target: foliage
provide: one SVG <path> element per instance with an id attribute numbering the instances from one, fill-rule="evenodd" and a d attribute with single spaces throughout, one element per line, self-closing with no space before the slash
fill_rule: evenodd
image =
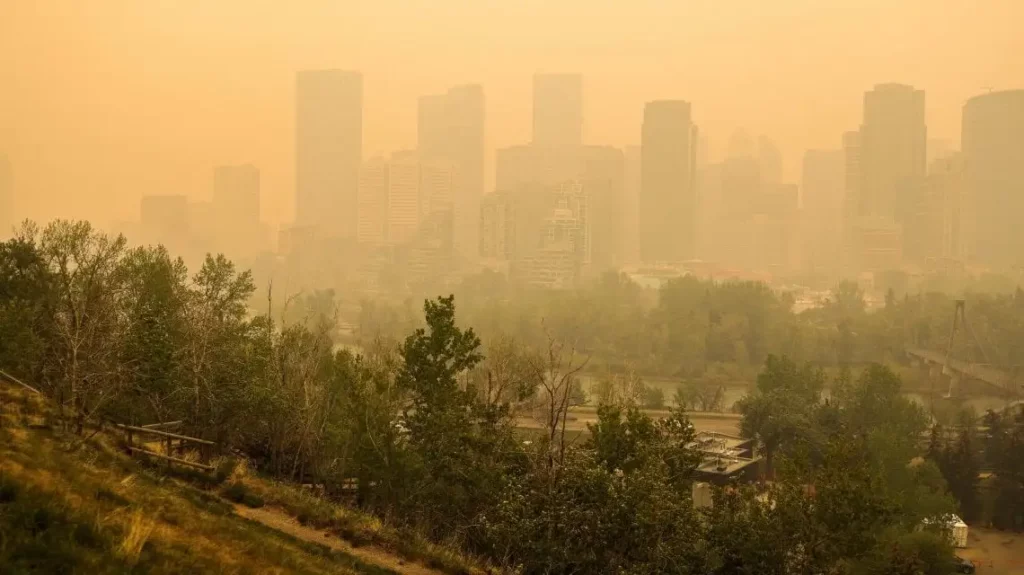
<path id="1" fill-rule="evenodd" d="M 993 469 L 995 498 L 992 520 L 995 526 L 1002 529 L 1024 530 L 1024 407 L 1018 406 L 1007 413 L 1001 414 L 990 412 L 985 415 L 985 423 L 988 430 L 984 441 L 986 456 Z"/>
<path id="2" fill-rule="evenodd" d="M 765 456 L 769 473 L 774 471 L 774 458 L 781 449 L 812 449 L 822 441 L 814 424 L 815 413 L 820 401 L 820 394 L 824 384 L 824 374 L 810 365 L 799 367 L 791 360 L 785 357 L 768 356 L 764 370 L 759 374 L 755 391 L 737 404 L 742 415 L 741 431 L 744 436 L 756 439 Z"/>
<path id="3" fill-rule="evenodd" d="M 973 522 L 981 516 L 981 503 L 979 493 L 979 476 L 982 464 L 981 443 L 977 433 L 973 416 L 968 413 L 955 432 L 949 431 L 937 424 L 933 426 L 929 443 L 928 456 L 936 463 L 959 506 L 960 515 L 965 521 Z"/>
<path id="4" fill-rule="evenodd" d="M 382 302 L 366 303 L 358 323 L 359 355 L 339 348 L 334 292 L 313 292 L 276 307 L 270 295 L 265 315 L 249 307 L 255 292 L 252 276 L 221 256 L 209 255 L 194 275 L 162 247 L 128 248 L 123 238 L 105 236 L 84 223 L 57 222 L 40 231 L 30 226 L 0 249 L 0 362 L 42 388 L 62 410 L 59 419 L 84 441 L 88 424 L 106 420 L 142 424 L 179 419 L 184 433 L 212 439 L 221 450 L 241 453 L 258 471 L 283 481 L 298 481 L 436 541 L 453 541 L 497 564 L 526 573 L 850 573 L 940 569 L 951 552 L 915 531 L 925 522 L 955 510 L 947 488 L 969 509 L 978 439 L 966 433 L 936 445 L 928 462 L 918 444 L 929 423 L 922 410 L 901 394 L 902 381 L 891 369 L 871 364 L 854 380 L 849 364 L 898 355 L 906 341 L 927 347 L 941 338 L 944 297 L 890 298 L 885 310 L 868 314 L 857 286 L 842 283 L 825 307 L 798 315 L 789 312 L 793 300 L 756 283 L 673 279 L 655 294 L 614 273 L 578 290 L 513 297 L 518 287 L 493 274 L 471 278 L 459 288 L 459 316 L 453 295 L 424 301 L 422 320 L 407 301 L 399 310 Z M 695 511 L 689 497 L 701 455 L 692 448 L 694 432 L 683 410 L 721 410 L 726 386 L 753 373 L 762 364 L 756 386 L 739 404 L 743 434 L 756 440 L 773 480 L 764 488 L 734 486 L 717 491 L 711 510 Z M 1021 525 L 1023 416 L 990 416 L 984 448 L 997 476 L 1001 526 Z M 580 376 L 596 357 L 598 418 L 586 439 L 575 444 L 565 431 L 573 409 L 586 401 Z M 1024 317 L 1018 295 L 978 300 L 981 331 L 999 339 L 1018 333 L 1014 323 L 996 316 Z M 643 372 L 686 378 L 668 415 L 656 421 L 639 409 L 664 407 L 662 388 L 644 384 Z M 275 500 L 239 481 L 240 470 L 224 470 L 224 495 L 250 505 Z M 303 506 L 306 520 L 343 528 L 333 507 L 322 500 Z M 524 441 L 516 422 L 529 415 L 541 423 L 542 432 Z M 825 365 L 845 366 L 824 401 Z M 133 543 L 124 548 L 145 562 L 146 546 Z"/>

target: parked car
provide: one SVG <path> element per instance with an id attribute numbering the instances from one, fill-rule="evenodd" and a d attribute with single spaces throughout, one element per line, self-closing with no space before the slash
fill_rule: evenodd
<path id="1" fill-rule="evenodd" d="M 967 574 L 974 574 L 976 570 L 975 566 L 971 560 L 957 556 L 956 561 L 956 573 Z"/>

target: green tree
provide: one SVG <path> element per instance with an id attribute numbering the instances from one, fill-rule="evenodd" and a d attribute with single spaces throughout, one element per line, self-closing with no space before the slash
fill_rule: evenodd
<path id="1" fill-rule="evenodd" d="M 948 434 L 939 424 L 933 427 L 928 453 L 929 457 L 936 462 L 953 496 L 958 502 L 961 516 L 967 521 L 973 521 L 978 518 L 981 512 L 979 494 L 979 475 L 982 465 L 980 443 L 974 423 L 971 418 L 956 430 L 955 434 Z"/>
<path id="2" fill-rule="evenodd" d="M 185 316 L 184 385 L 179 387 L 178 398 L 183 404 L 187 426 L 199 436 L 210 438 L 229 446 L 240 432 L 239 423 L 249 419 L 252 395 L 257 375 L 250 351 L 254 325 L 247 320 L 246 305 L 255 289 L 249 271 L 237 272 L 234 265 L 222 255 L 207 256 L 202 266 L 193 278 L 186 297 Z"/>
<path id="3" fill-rule="evenodd" d="M 29 225 L 14 238 L 0 244 L 0 368 L 18 377 L 33 381 L 42 380 L 53 340 L 54 319 L 53 315 L 56 297 L 54 279 L 37 242 L 37 232 L 33 226 Z"/>
<path id="4" fill-rule="evenodd" d="M 119 340 L 127 324 L 119 313 L 119 300 L 124 295 L 125 279 L 121 265 L 126 243 L 124 236 L 111 237 L 93 229 L 89 223 L 58 220 L 47 226 L 39 236 L 39 252 L 51 274 L 54 292 L 53 323 L 49 331 L 53 352 L 51 366 L 44 374 L 43 383 L 57 400 L 63 417 L 68 412 L 76 430 L 81 433 L 86 420 L 93 416 L 124 388 L 126 367 L 118 361 Z"/>
<path id="5" fill-rule="evenodd" d="M 1024 407 L 1018 406 L 1008 413 L 1000 414 L 989 411 L 984 418 L 987 429 L 985 441 L 986 456 L 994 472 L 994 499 L 992 521 L 997 528 L 1003 529 L 1024 530 Z"/>
<path id="6" fill-rule="evenodd" d="M 756 389 L 738 402 L 739 411 L 742 415 L 741 432 L 744 436 L 756 439 L 764 455 L 769 473 L 774 473 L 774 459 L 779 450 L 807 448 L 821 442 L 815 422 L 824 380 L 822 372 L 809 365 L 799 367 L 788 358 L 769 356 L 766 361 L 764 370 L 759 374 Z"/>
<path id="7" fill-rule="evenodd" d="M 424 302 L 427 328 L 418 329 L 406 339 L 400 351 L 401 363 L 396 380 L 397 385 L 407 393 L 408 401 L 401 420 L 408 432 L 408 446 L 414 457 L 412 480 L 408 493 L 415 494 L 416 501 L 407 503 L 418 510 L 417 521 L 443 532 L 448 524 L 464 527 L 499 494 L 517 450 L 511 426 L 506 419 L 492 419 L 490 407 L 480 402 L 477 391 L 459 383 L 484 358 L 479 351 L 480 343 L 472 329 L 462 330 L 455 323 L 454 295 Z"/>

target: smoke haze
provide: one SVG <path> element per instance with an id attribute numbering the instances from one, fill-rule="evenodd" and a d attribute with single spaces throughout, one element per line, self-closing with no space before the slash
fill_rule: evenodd
<path id="1" fill-rule="evenodd" d="M 987 89 L 1019 89 L 1024 75 L 1024 36 L 1019 34 L 1024 4 L 1016 0 L 784 1 L 597 2 L 580 0 L 392 0 L 283 3 L 251 0 L 121 1 L 76 2 L 0 0 L 0 150 L 12 163 L 17 216 L 45 220 L 56 217 L 89 218 L 102 226 L 117 220 L 137 220 L 141 195 L 182 194 L 197 200 L 211 197 L 214 166 L 252 163 L 260 169 L 263 219 L 273 224 L 292 222 L 295 207 L 294 140 L 295 73 L 304 69 L 337 68 L 362 71 L 364 82 L 363 158 L 415 147 L 418 96 L 445 92 L 451 85 L 481 83 L 486 97 L 486 192 L 493 189 L 494 149 L 530 141 L 532 76 L 537 72 L 575 72 L 584 76 L 584 143 L 622 146 L 638 144 L 645 101 L 680 98 L 692 103 L 694 120 L 710 143 L 710 158 L 719 160 L 736 129 L 770 136 L 782 151 L 784 180 L 798 181 L 804 149 L 839 149 L 841 134 L 860 125 L 864 93 L 877 83 L 900 82 L 925 90 L 928 136 L 959 143 L 962 103 Z"/>

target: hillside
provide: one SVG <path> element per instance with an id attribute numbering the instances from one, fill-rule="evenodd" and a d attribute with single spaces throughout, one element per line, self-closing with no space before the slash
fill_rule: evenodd
<path id="1" fill-rule="evenodd" d="M 179 573 L 424 574 L 470 572 L 457 558 L 423 544 L 406 543 L 395 551 L 382 548 L 398 537 L 374 522 L 318 500 L 293 487 L 270 483 L 236 469 L 218 485 L 216 481 L 131 459 L 117 450 L 117 436 L 88 431 L 85 438 L 59 430 L 44 399 L 0 380 L 0 565 L 4 573 Z M 430 562 L 442 570 L 420 566 L 409 558 Z M 305 514 L 301 525 L 286 509 Z M 219 494 L 233 496 L 249 506 L 234 504 Z M 334 534 L 341 530 L 354 544 Z M 332 534 L 312 526 L 333 527 Z"/>

